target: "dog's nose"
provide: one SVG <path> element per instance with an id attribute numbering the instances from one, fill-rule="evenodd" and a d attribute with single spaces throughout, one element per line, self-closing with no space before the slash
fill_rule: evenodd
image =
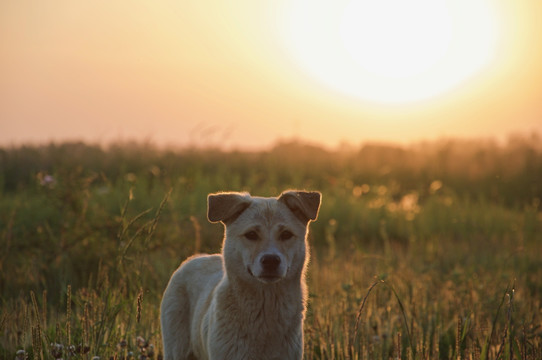
<path id="1" fill-rule="evenodd" d="M 278 255 L 274 254 L 265 254 L 260 260 L 261 264 L 264 270 L 275 270 L 279 265 L 281 261 L 280 257 Z"/>

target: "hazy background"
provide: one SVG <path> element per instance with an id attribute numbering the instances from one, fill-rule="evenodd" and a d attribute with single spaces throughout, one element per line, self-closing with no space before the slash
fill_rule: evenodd
<path id="1" fill-rule="evenodd" d="M 355 144 L 368 140 L 409 142 L 444 137 L 493 137 L 501 140 L 511 133 L 542 131 L 542 3 L 534 0 L 492 1 L 498 33 L 496 51 L 488 65 L 453 89 L 426 100 L 399 104 L 384 104 L 344 95 L 326 86 L 307 73 L 293 57 L 285 43 L 285 18 L 290 10 L 288 1 L 258 2 L 245 0 L 232 2 L 184 1 L 67 1 L 3 0 L 0 4 L 0 145 L 71 140 L 106 142 L 121 140 L 142 140 L 164 145 L 188 145 L 251 148 L 271 145 L 279 138 L 295 138 L 332 146 L 344 141 Z"/>
<path id="2" fill-rule="evenodd" d="M 161 352 L 159 304 L 170 275 L 183 259 L 196 253 L 219 253 L 224 227 L 207 222 L 207 195 L 219 191 L 246 191 L 259 196 L 275 196 L 287 188 L 320 190 L 323 199 L 317 221 L 310 225 L 309 307 L 305 317 L 305 359 L 542 359 L 542 17 L 542 0 L 213 0 L 0 0 L 0 359 L 13 359 L 24 349 L 26 358 L 127 358 L 130 350 L 137 358 Z M 442 89 L 442 80 L 456 85 Z"/>

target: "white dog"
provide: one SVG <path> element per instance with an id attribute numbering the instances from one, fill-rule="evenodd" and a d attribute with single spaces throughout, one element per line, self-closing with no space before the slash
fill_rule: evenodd
<path id="1" fill-rule="evenodd" d="M 308 259 L 307 231 L 309 222 L 317 218 L 321 197 L 320 192 L 286 191 L 277 198 L 252 197 L 248 194 L 236 193 L 221 193 L 208 195 L 208 219 L 212 222 L 222 222 L 225 227 L 222 254 L 194 256 L 188 259 L 174 272 L 164 293 L 161 308 L 161 322 L 165 360 L 196 359 L 228 360 L 285 359 L 301 359 L 303 352 L 303 323 L 307 293 L 304 275 Z"/>

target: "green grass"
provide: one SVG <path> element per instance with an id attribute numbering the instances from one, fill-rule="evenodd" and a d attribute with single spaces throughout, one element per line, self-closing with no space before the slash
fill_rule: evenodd
<path id="1" fill-rule="evenodd" d="M 526 139 L 500 147 L 492 143 L 445 142 L 405 148 L 370 145 L 351 151 L 331 151 L 294 143 L 285 143 L 269 151 L 252 153 L 208 150 L 161 151 L 148 145 L 128 144 L 105 149 L 80 143 L 0 149 L 0 358 L 14 359 L 18 350 L 25 350 L 27 359 L 79 359 L 160 356 L 159 302 L 170 275 L 183 259 L 195 252 L 220 252 L 222 228 L 206 221 L 206 195 L 219 190 L 247 190 L 256 195 L 273 196 L 287 188 L 304 188 L 322 191 L 323 201 L 318 221 L 311 225 L 310 241 L 312 250 L 308 276 L 310 296 L 305 324 L 305 359 L 537 359 L 542 358 L 542 156 L 537 141 Z"/>

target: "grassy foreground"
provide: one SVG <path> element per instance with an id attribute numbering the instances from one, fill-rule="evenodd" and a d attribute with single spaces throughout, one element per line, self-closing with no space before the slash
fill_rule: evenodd
<path id="1" fill-rule="evenodd" d="M 184 258 L 196 252 L 220 252 L 222 227 L 206 221 L 206 194 L 222 190 L 250 191 L 254 195 L 273 196 L 288 188 L 306 188 L 324 193 L 319 220 L 311 225 L 310 241 L 312 249 L 308 278 L 310 297 L 305 324 L 305 359 L 542 359 L 542 154 L 539 137 L 513 139 L 504 147 L 491 142 L 446 141 L 403 148 L 381 145 L 331 151 L 297 143 L 280 144 L 270 151 L 252 153 L 211 150 L 159 150 L 149 145 L 129 144 L 105 148 L 77 143 L 0 149 L 0 359 L 128 359 L 160 358 L 159 302 L 170 275 Z"/>

